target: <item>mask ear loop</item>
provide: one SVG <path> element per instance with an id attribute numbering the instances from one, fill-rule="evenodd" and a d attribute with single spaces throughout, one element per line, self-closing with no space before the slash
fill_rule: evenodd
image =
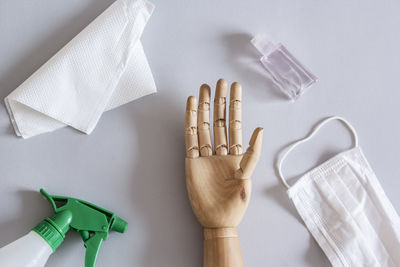
<path id="1" fill-rule="evenodd" d="M 358 147 L 358 137 L 356 132 L 352 125 L 346 120 L 344 118 L 337 116 L 333 116 L 324 119 L 315 126 L 307 136 L 303 138 L 296 141 L 284 149 L 284 151 L 277 163 L 278 176 L 285 187 L 288 189 L 291 187 L 287 182 L 282 172 L 282 165 L 288 154 L 297 146 L 305 142 L 306 142 L 314 136 L 323 126 L 329 122 L 334 120 L 338 120 L 342 122 L 350 131 L 353 137 L 354 144 L 353 148 Z"/>

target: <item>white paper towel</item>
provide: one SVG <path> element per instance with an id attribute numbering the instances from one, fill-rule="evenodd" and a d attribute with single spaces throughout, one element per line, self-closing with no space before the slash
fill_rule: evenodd
<path id="1" fill-rule="evenodd" d="M 114 108 L 146 95 L 156 92 L 156 87 L 140 39 L 141 35 L 154 7 L 151 3 L 143 0 L 117 0 L 107 9 L 23 83 L 5 98 L 6 107 L 17 135 L 26 138 L 58 129 L 65 126 L 70 126 L 88 134 L 92 132 L 103 112 Z"/>

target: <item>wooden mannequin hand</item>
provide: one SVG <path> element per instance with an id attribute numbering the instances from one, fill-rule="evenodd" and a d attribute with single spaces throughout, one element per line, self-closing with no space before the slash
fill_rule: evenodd
<path id="1" fill-rule="evenodd" d="M 228 148 L 226 124 L 226 107 L 227 85 L 226 81 L 221 79 L 217 83 L 214 104 L 214 137 L 215 155 L 212 150 L 210 128 L 210 87 L 205 84 L 200 87 L 199 106 L 195 97 L 188 97 L 186 112 L 186 128 L 185 133 L 187 157 L 185 162 L 186 172 L 186 180 L 189 197 L 194 212 L 201 225 L 205 228 L 205 257 L 204 266 L 231 266 L 243 266 L 237 234 L 236 227 L 240 222 L 246 210 L 251 195 L 251 177 L 261 152 L 263 130 L 259 127 L 255 130 L 250 140 L 249 147 L 243 155 L 242 150 L 241 107 L 241 84 L 233 83 L 231 87 L 229 111 L 229 150 Z M 225 255 L 216 255 L 214 250 L 222 251 L 218 246 L 223 246 Z"/>

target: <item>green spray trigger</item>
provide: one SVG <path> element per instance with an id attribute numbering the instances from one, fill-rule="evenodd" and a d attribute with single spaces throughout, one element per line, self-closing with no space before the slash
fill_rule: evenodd
<path id="1" fill-rule="evenodd" d="M 44 189 L 40 189 L 41 194 L 47 198 L 51 204 L 55 212 L 54 216 L 47 218 L 37 225 L 33 230 L 44 238 L 54 251 L 61 244 L 65 237 L 65 234 L 70 228 L 80 233 L 86 249 L 85 260 L 85 267 L 94 267 L 96 262 L 100 246 L 103 240 L 107 239 L 110 230 L 116 231 L 122 233 L 126 232 L 127 222 L 116 216 L 111 212 L 88 202 L 74 198 L 50 195 Z"/>

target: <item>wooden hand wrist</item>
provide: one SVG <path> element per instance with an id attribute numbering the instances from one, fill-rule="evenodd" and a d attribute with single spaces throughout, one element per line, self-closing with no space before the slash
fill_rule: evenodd
<path id="1" fill-rule="evenodd" d="M 237 229 L 236 227 L 228 228 L 204 228 L 204 267 L 242 267 L 244 266 L 241 252 Z"/>

